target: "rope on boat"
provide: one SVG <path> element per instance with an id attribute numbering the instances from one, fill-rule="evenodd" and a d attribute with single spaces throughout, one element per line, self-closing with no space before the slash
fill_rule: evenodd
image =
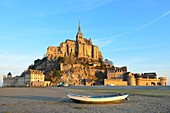
<path id="1" fill-rule="evenodd" d="M 64 100 L 65 94 L 64 96 L 58 99 L 57 102 L 61 101 L 63 98 Z"/>

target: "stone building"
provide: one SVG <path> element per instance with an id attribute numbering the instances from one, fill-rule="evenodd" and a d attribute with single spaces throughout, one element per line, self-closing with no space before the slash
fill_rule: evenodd
<path id="1" fill-rule="evenodd" d="M 45 75 L 41 72 L 43 71 L 35 70 L 28 70 L 26 74 L 25 73 L 25 77 L 18 76 L 12 77 L 12 74 L 9 72 L 6 77 L 4 74 L 3 81 L 3 87 L 27 87 L 25 86 L 29 87 L 27 86 L 32 87 L 44 87 L 49 86 L 51 82 L 49 81 L 44 81 Z"/>
<path id="2" fill-rule="evenodd" d="M 113 85 L 122 86 L 126 86 L 127 85 L 127 81 L 123 81 L 123 76 L 126 72 L 127 74 L 127 67 L 125 66 L 123 67 L 111 67 L 107 68 L 107 79 L 104 79 L 104 85 Z"/>
<path id="3" fill-rule="evenodd" d="M 133 75 L 132 75 L 128 77 L 133 77 L 133 79 L 131 80 L 133 83 L 133 85 L 142 86 L 166 86 L 167 78 L 165 77 L 161 77 L 157 78 L 157 74 L 155 73 L 145 73 L 140 75 L 142 76 L 140 77 L 136 77 Z"/>
<path id="4" fill-rule="evenodd" d="M 98 47 L 92 44 L 92 42 L 91 37 L 89 40 L 84 37 L 81 31 L 80 22 L 79 20 L 78 31 L 76 37 L 76 41 L 67 39 L 66 41 L 61 43 L 59 47 L 57 46 L 49 46 L 47 49 L 46 56 L 48 60 L 53 59 L 51 60 L 56 59 L 59 57 L 63 57 L 74 56 L 80 58 L 90 58 L 94 59 L 98 60 L 97 59 L 102 57 L 102 56 L 101 52 L 100 52 Z"/>
<path id="5" fill-rule="evenodd" d="M 117 86 L 128 86 L 126 85 L 135 86 L 166 86 L 167 78 L 165 77 L 161 77 L 157 78 L 157 74 L 155 73 L 150 73 L 134 74 L 129 72 L 125 72 L 127 73 L 123 73 L 120 77 L 119 75 L 119 78 L 108 78 L 104 80 L 104 85 L 108 85 L 113 84 Z"/>
<path id="6" fill-rule="evenodd" d="M 26 86 L 35 87 L 43 87 L 50 86 L 50 83 L 52 82 L 48 81 L 43 81 L 45 80 L 45 76 L 42 71 L 29 69 L 25 75 L 25 82 Z"/>
<path id="7" fill-rule="evenodd" d="M 127 72 L 127 67 L 125 66 L 123 67 L 117 67 L 107 68 L 107 78 L 110 79 L 115 79 L 122 78 L 123 74 Z"/>

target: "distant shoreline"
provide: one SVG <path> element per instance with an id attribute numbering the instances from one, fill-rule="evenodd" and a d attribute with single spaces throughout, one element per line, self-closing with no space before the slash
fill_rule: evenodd
<path id="1" fill-rule="evenodd" d="M 95 89 L 100 88 L 113 89 L 113 88 L 116 89 L 161 89 L 159 90 L 164 89 L 162 90 L 168 89 L 166 90 L 170 89 L 170 85 L 166 85 L 168 86 L 70 86 L 68 87 L 77 89 L 84 88 L 94 88 Z M 29 88 L 27 87 L 6 87 L 0 86 L 0 88 Z M 31 87 L 34 88 L 43 88 L 41 87 Z M 48 86 L 51 87 L 58 87 L 56 86 Z"/>

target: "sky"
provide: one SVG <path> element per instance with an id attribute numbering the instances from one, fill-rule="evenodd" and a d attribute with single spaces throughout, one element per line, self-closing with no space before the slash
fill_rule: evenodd
<path id="1" fill-rule="evenodd" d="M 168 0 L 63 0 L 0 0 L 0 86 L 2 85 L 3 75 L 7 75 L 9 71 L 15 76 L 20 74 L 27 69 L 29 65 L 33 64 L 34 60 L 43 58 L 46 52 L 48 46 L 59 46 L 59 44 L 67 39 L 75 40 L 78 29 L 78 24 L 79 18 L 81 23 L 81 30 L 85 38 L 91 38 L 94 45 L 97 45 L 102 53 L 104 59 L 112 60 L 115 66 L 127 66 L 128 71 L 136 73 L 156 72 L 158 77 L 165 76 L 168 78 L 167 84 L 170 85 L 170 43 L 169 45 L 170 39 L 170 1 Z"/>

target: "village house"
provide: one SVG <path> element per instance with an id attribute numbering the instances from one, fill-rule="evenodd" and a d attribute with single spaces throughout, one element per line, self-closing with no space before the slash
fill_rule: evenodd
<path id="1" fill-rule="evenodd" d="M 31 69 L 27 71 L 25 75 L 25 77 L 18 76 L 12 77 L 12 74 L 9 72 L 6 77 L 4 74 L 3 81 L 3 87 L 27 87 L 25 86 L 30 87 L 45 87 L 50 86 L 51 82 L 49 81 L 45 81 L 45 76 L 42 71 L 36 70 L 31 70 Z"/>

